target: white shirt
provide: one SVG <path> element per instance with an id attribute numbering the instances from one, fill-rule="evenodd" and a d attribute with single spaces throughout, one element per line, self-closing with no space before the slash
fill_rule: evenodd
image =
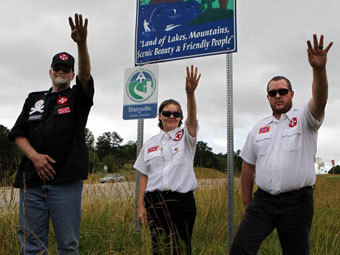
<path id="1" fill-rule="evenodd" d="M 197 182 L 194 171 L 193 165 L 196 147 L 197 137 L 191 137 L 186 127 L 182 128 L 177 128 L 168 132 L 167 133 L 161 130 L 159 134 L 154 136 L 144 143 L 143 147 L 133 167 L 143 174 L 147 175 L 148 177 L 146 192 L 151 192 L 156 190 L 163 191 L 169 190 L 184 193 L 195 190 L 197 186 Z"/>
<path id="2" fill-rule="evenodd" d="M 315 184 L 316 175 L 314 168 L 314 160 L 317 149 L 317 138 L 318 130 L 322 123 L 314 119 L 308 108 L 308 104 L 301 110 L 291 109 L 288 113 L 282 114 L 279 121 L 274 116 L 270 116 L 258 122 L 248 135 L 246 142 L 240 155 L 244 161 L 255 166 L 256 176 L 256 184 L 265 191 L 274 195 L 281 193 L 299 189 L 306 186 L 311 186 Z"/>

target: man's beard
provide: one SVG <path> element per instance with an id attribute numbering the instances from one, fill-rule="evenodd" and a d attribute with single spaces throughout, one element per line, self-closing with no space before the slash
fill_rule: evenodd
<path id="1" fill-rule="evenodd" d="M 282 114 L 288 112 L 292 107 L 292 101 L 291 101 L 287 103 L 284 108 L 280 109 L 276 109 L 275 107 L 272 107 L 272 110 L 274 115 L 277 114 Z"/>
<path id="2" fill-rule="evenodd" d="M 64 89 L 68 87 L 69 86 L 68 81 L 63 77 L 59 76 L 57 77 L 53 80 L 53 84 L 58 88 L 60 89 Z"/>

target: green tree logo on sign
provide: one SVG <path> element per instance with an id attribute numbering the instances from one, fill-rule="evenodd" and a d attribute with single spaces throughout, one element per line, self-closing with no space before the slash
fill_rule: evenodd
<path id="1" fill-rule="evenodd" d="M 137 102 L 143 102 L 149 99 L 153 94 L 155 90 L 156 81 L 153 73 L 150 71 L 146 69 L 139 69 L 137 70 L 131 74 L 127 81 L 127 86 L 126 86 L 128 98 L 129 97 L 132 101 Z"/>

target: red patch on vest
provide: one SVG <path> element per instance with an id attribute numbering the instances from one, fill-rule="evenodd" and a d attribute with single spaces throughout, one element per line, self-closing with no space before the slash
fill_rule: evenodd
<path id="1" fill-rule="evenodd" d="M 58 109 L 58 114 L 63 114 L 70 113 L 70 107 L 66 107 Z"/>
<path id="2" fill-rule="evenodd" d="M 59 104 L 64 104 L 68 102 L 68 98 L 66 97 L 60 97 L 60 99 L 59 97 L 57 101 L 58 103 Z"/>

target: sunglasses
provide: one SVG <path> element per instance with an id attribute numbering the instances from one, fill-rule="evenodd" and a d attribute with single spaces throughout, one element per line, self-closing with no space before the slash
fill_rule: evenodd
<path id="1" fill-rule="evenodd" d="M 65 73 L 67 73 L 71 72 L 72 69 L 70 67 L 63 65 L 57 65 L 52 67 L 53 71 L 57 72 L 62 71 Z"/>
<path id="2" fill-rule="evenodd" d="M 179 112 L 164 111 L 161 112 L 161 113 L 163 116 L 169 118 L 172 114 L 174 118 L 178 118 L 181 117 L 181 113 Z"/>
<path id="3" fill-rule="evenodd" d="M 271 90 L 267 92 L 270 97 L 275 97 L 277 94 L 278 92 L 280 96 L 282 96 L 288 94 L 289 90 L 289 89 L 282 88 L 282 89 L 275 90 Z"/>

